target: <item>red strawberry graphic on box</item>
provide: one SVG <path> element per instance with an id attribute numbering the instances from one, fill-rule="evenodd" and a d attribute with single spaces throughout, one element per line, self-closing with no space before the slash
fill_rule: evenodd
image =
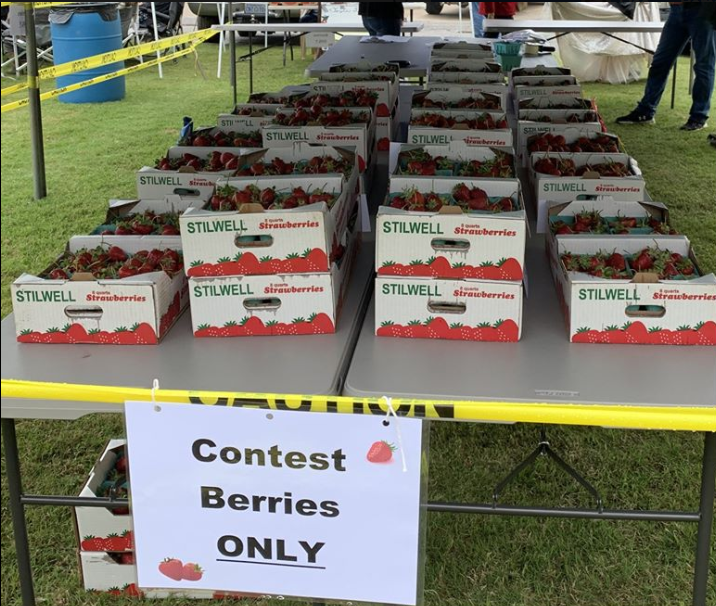
<path id="1" fill-rule="evenodd" d="M 188 563 L 183 566 L 182 579 L 189 581 L 199 581 L 203 576 L 203 571 L 201 567 L 197 564 L 193 563 Z"/>
<path id="2" fill-rule="evenodd" d="M 183 578 L 183 564 L 180 560 L 173 558 L 167 558 L 158 565 L 159 572 L 171 579 L 177 581 L 181 581 Z"/>
<path id="3" fill-rule="evenodd" d="M 393 459 L 394 446 L 384 441 L 378 441 L 373 443 L 366 456 L 367 460 L 371 463 L 383 464 L 390 463 Z"/>

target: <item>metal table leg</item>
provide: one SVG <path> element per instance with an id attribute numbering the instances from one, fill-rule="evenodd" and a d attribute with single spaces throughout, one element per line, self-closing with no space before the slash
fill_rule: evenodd
<path id="1" fill-rule="evenodd" d="M 233 94 L 233 99 L 232 112 L 238 101 L 237 88 L 237 77 L 236 54 L 236 32 L 232 30 L 229 35 L 230 39 L 230 54 L 231 68 L 230 70 Z M 233 3 L 228 3 L 229 19 L 229 23 L 233 24 Z"/>
<path id="2" fill-rule="evenodd" d="M 700 505 L 700 519 L 698 527 L 695 571 L 693 591 L 693 606 L 706 606 L 707 593 L 711 547 L 711 535 L 713 526 L 714 510 L 716 494 L 716 433 L 706 433 L 705 438 L 703 460 Z"/>
<path id="3" fill-rule="evenodd" d="M 248 56 L 249 58 L 249 94 L 252 95 L 254 91 L 253 88 L 253 32 L 248 32 L 249 44 L 249 52 Z"/>
<path id="4" fill-rule="evenodd" d="M 21 476 L 14 419 L 2 419 L 2 433 L 6 463 L 6 471 L 9 494 L 9 503 L 12 520 L 22 600 L 22 606 L 36 606 L 34 591 L 24 506 L 21 501 L 22 493 Z"/>

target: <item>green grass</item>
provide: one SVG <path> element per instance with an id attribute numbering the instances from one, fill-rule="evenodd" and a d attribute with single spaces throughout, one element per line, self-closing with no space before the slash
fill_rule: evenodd
<path id="1" fill-rule="evenodd" d="M 22 271 L 40 272 L 61 249 L 67 238 L 95 227 L 103 218 L 108 198 L 134 196 L 136 169 L 162 155 L 176 138 L 183 114 L 193 115 L 198 124 L 214 124 L 217 113 L 230 109 L 231 95 L 226 80 L 215 79 L 216 48 L 205 44 L 200 51 L 207 81 L 195 72 L 192 58 L 166 67 L 164 81 L 152 69 L 130 77 L 125 102 L 99 106 L 71 106 L 52 101 L 43 104 L 49 197 L 45 201 L 33 201 L 27 112 L 22 110 L 2 115 L 2 314 L 10 313 L 9 285 Z M 426 604 L 437 606 L 572 606 L 621 605 L 678 606 L 690 604 L 696 529 L 694 525 L 545 520 L 430 514 L 427 530 Z M 588 428 L 551 428 L 548 434 L 553 445 L 603 491 L 607 508 L 696 509 L 702 440 L 699 435 L 658 432 L 613 431 Z M 705 143 L 706 133 L 681 133 L 677 128 L 688 114 L 684 65 L 676 110 L 662 106 L 656 127 L 614 128 L 640 163 L 653 197 L 669 205 L 675 226 L 692 238 L 705 269 L 716 270 L 716 152 Z M 494 484 L 538 442 L 537 428 L 434 423 L 431 440 L 430 499 L 489 502 Z M 26 493 L 75 494 L 107 439 L 125 434 L 120 415 L 95 415 L 72 422 L 23 421 L 17 424 Z M 130 604 L 134 601 L 85 594 L 80 588 L 72 514 L 68 509 L 29 507 L 28 516 L 37 596 L 52 606 Z M 543 460 L 505 493 L 504 502 L 590 507 L 588 496 Z M 8 606 L 20 605 L 3 459 L 1 604 Z M 279 50 L 271 50 L 256 61 L 257 90 L 274 90 L 302 80 L 306 62 L 295 61 L 282 70 Z M 586 85 L 587 93 L 597 98 L 607 122 L 634 105 L 643 84 L 623 86 Z M 709 585 L 709 604 L 716 604 L 716 575 Z M 246 83 L 246 67 L 240 66 L 240 83 Z M 186 603 L 177 600 L 155 602 L 172 606 Z M 657 377 L 653 380 L 679 380 L 675 377 Z"/>

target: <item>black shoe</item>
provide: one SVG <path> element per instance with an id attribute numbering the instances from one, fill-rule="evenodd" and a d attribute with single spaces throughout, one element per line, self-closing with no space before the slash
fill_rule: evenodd
<path id="1" fill-rule="evenodd" d="M 708 142 L 714 147 L 716 147 L 716 134 L 709 134 L 707 138 Z"/>
<path id="2" fill-rule="evenodd" d="M 616 121 L 617 124 L 654 124 L 655 120 L 653 115 L 649 115 L 644 113 L 637 108 L 627 115 L 617 118 Z"/>
<path id="3" fill-rule="evenodd" d="M 698 131 L 703 129 L 707 127 L 708 125 L 707 121 L 702 119 L 696 119 L 690 118 L 681 128 L 681 130 L 688 131 Z"/>

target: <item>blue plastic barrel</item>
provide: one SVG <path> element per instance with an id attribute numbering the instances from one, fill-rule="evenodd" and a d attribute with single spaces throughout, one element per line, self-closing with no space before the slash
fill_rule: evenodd
<path id="1" fill-rule="evenodd" d="M 52 10 L 50 16 L 54 61 L 56 65 L 121 49 L 122 45 L 122 32 L 117 3 L 83 3 L 60 6 Z M 125 78 L 122 76 L 59 96 L 60 101 L 68 103 L 94 103 L 121 100 L 125 95 Z M 57 86 L 62 87 L 74 84 L 123 69 L 125 63 L 121 61 L 57 78 Z"/>

